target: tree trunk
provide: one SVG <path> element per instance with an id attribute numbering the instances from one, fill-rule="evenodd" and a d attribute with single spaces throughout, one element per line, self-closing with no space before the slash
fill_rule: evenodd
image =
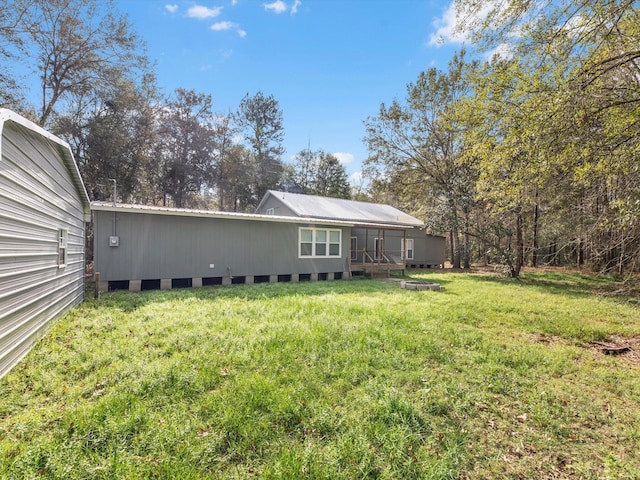
<path id="1" fill-rule="evenodd" d="M 534 268 L 538 266 L 538 231 L 539 211 L 539 207 L 537 199 L 538 199 L 538 193 L 536 190 L 536 203 L 534 208 L 533 229 L 533 245 L 532 258 L 531 263 Z"/>
<path id="2" fill-rule="evenodd" d="M 452 254 L 452 264 L 453 268 L 458 269 L 461 267 L 459 233 L 457 211 L 456 205 L 451 198 L 449 201 L 451 229 L 450 234 Z"/>
<path id="3" fill-rule="evenodd" d="M 449 255 L 451 264 L 453 265 L 455 260 L 455 245 L 454 238 L 453 229 L 449 229 L 449 245 L 450 253 Z"/>
<path id="4" fill-rule="evenodd" d="M 522 267 L 524 263 L 524 246 L 523 223 L 522 210 L 518 209 L 516 220 L 516 251 L 515 260 L 513 265 L 511 269 L 511 276 L 514 278 L 518 278 Z"/>
<path id="5" fill-rule="evenodd" d="M 465 269 L 471 269 L 471 258 L 470 237 L 468 233 L 470 229 L 470 221 L 468 208 L 464 210 L 464 222 L 463 245 L 462 255 L 463 267 Z"/>

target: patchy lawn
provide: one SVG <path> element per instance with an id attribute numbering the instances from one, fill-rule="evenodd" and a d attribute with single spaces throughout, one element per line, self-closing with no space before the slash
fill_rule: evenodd
<path id="1" fill-rule="evenodd" d="M 0 478 L 184 478 L 387 478 L 480 479 L 511 478 L 640 478 L 640 364 L 637 349 L 640 336 L 640 311 L 635 300 L 596 293 L 614 290 L 612 279 L 550 272 L 526 273 L 520 282 L 486 274 L 459 274 L 439 272 L 412 276 L 444 285 L 445 291 L 405 291 L 393 282 L 362 280 L 289 284 L 269 284 L 139 293 L 113 293 L 83 304 L 56 324 L 23 362 L 0 382 Z M 630 351 L 606 356 L 604 346 L 632 346 Z"/>

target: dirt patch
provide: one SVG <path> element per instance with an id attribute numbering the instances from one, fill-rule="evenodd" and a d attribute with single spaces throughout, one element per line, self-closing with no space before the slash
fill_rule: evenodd
<path id="1" fill-rule="evenodd" d="M 584 347 L 598 351 L 603 355 L 614 356 L 634 364 L 640 366 L 640 336 L 630 337 L 625 337 L 617 335 L 611 335 L 606 341 L 592 342 L 587 343 Z"/>
<path id="2" fill-rule="evenodd" d="M 588 342 L 581 345 L 582 347 L 595 352 L 602 356 L 611 356 L 640 367 L 640 336 L 627 337 L 616 335 L 611 335 L 604 341 L 592 342 Z M 557 336 L 542 334 L 530 334 L 529 336 L 533 341 L 549 345 L 565 344 L 569 343 L 564 339 Z"/>

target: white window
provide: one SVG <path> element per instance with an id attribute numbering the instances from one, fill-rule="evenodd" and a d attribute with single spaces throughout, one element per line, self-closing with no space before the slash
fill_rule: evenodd
<path id="1" fill-rule="evenodd" d="M 351 260 L 356 261 L 357 261 L 358 256 L 357 245 L 357 237 L 351 237 L 351 243 L 350 247 L 351 251 Z"/>
<path id="2" fill-rule="evenodd" d="M 58 266 L 62 267 L 66 266 L 67 260 L 67 247 L 68 231 L 65 229 L 58 229 Z"/>
<path id="3" fill-rule="evenodd" d="M 275 209 L 273 208 L 268 208 L 266 211 L 266 215 L 274 215 L 275 213 Z"/>
<path id="4" fill-rule="evenodd" d="M 404 239 L 402 243 L 402 258 L 406 260 L 413 260 L 414 258 L 414 239 Z"/>
<path id="5" fill-rule="evenodd" d="M 299 228 L 299 258 L 337 257 L 341 257 L 341 230 L 320 229 L 312 228 Z"/>

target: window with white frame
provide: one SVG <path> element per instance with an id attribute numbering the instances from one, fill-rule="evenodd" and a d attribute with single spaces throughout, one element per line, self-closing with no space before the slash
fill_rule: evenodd
<path id="1" fill-rule="evenodd" d="M 357 241 L 357 237 L 353 236 L 352 238 L 351 236 L 351 243 L 350 247 L 351 253 L 351 260 L 356 261 L 357 261 L 358 256 Z"/>
<path id="2" fill-rule="evenodd" d="M 268 208 L 266 211 L 266 215 L 275 215 L 275 209 L 273 208 Z"/>
<path id="3" fill-rule="evenodd" d="M 67 251 L 68 231 L 65 229 L 58 229 L 58 266 L 62 267 L 66 266 L 67 262 Z"/>
<path id="4" fill-rule="evenodd" d="M 413 260 L 414 258 L 414 239 L 404 239 L 402 243 L 402 258 L 406 260 Z"/>
<path id="5" fill-rule="evenodd" d="M 341 257 L 341 230 L 310 228 L 305 228 L 301 227 L 299 230 L 299 258 Z"/>

